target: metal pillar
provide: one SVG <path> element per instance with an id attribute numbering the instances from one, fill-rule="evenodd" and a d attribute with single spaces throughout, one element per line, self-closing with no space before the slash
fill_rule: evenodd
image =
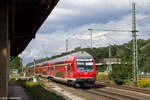
<path id="1" fill-rule="evenodd" d="M 66 39 L 66 52 L 68 52 L 68 39 Z"/>
<path id="2" fill-rule="evenodd" d="M 35 73 L 36 69 L 35 71 L 36 64 L 36 60 L 34 59 L 33 58 L 34 64 L 33 68 L 34 66 L 34 73 L 33 78 L 33 82 L 36 82 L 36 78 L 35 74 L 37 73 Z"/>
<path id="3" fill-rule="evenodd" d="M 35 77 L 35 73 L 36 61 L 37 60 L 33 59 L 34 64 L 33 68 L 34 66 L 34 75 Z"/>
<path id="4" fill-rule="evenodd" d="M 8 55 L 9 57 L 8 48 L 9 45 L 8 42 L 9 44 L 8 39 L 8 1 L 6 0 L 1 0 L 0 3 L 0 98 L 5 97 L 9 96 L 8 95 Z"/>
<path id="5" fill-rule="evenodd" d="M 138 58 L 137 51 L 138 53 L 137 48 L 137 40 L 136 35 L 137 37 L 136 32 L 138 32 L 136 29 L 136 18 L 135 14 L 136 16 L 135 4 L 133 1 L 132 6 L 132 33 L 133 47 L 133 66 L 134 70 L 133 68 L 134 72 L 134 81 L 136 81 L 137 83 L 138 79 Z"/>
<path id="6" fill-rule="evenodd" d="M 91 32 L 91 49 L 93 45 L 92 40 L 92 29 Z"/>
<path id="7" fill-rule="evenodd" d="M 92 44 L 93 46 L 92 41 L 92 30 L 94 29 L 87 29 L 89 30 L 91 34 L 90 33 L 91 43 L 91 47 L 92 49 Z"/>
<path id="8" fill-rule="evenodd" d="M 109 43 L 109 69 L 108 67 L 109 72 L 112 72 L 112 64 L 110 63 L 112 63 L 111 50 L 111 45 Z"/>

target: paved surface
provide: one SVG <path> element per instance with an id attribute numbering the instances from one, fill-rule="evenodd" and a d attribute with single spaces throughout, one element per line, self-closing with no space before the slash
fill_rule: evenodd
<path id="1" fill-rule="evenodd" d="M 26 94 L 24 90 L 20 85 L 18 82 L 14 81 L 10 81 L 8 85 L 8 94 L 9 100 L 32 100 L 31 97 L 30 97 Z"/>

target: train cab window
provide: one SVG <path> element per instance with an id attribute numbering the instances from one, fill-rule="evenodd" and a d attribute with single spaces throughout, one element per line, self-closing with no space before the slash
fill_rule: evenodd
<path id="1" fill-rule="evenodd" d="M 77 71 L 80 72 L 93 72 L 93 62 L 89 61 L 91 62 L 85 61 L 78 61 L 77 64 Z"/>

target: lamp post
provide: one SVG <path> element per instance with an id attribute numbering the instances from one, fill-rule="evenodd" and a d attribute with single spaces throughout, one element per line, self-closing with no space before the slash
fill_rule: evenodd
<path id="1" fill-rule="evenodd" d="M 91 41 L 91 49 L 92 47 L 92 31 L 94 30 L 89 28 L 88 30 L 89 30 L 91 34 L 90 33 Z"/>
<path id="2" fill-rule="evenodd" d="M 109 70 L 108 68 L 109 72 L 112 72 L 112 64 L 110 63 L 112 63 L 111 50 L 111 44 L 109 44 Z"/>
<path id="3" fill-rule="evenodd" d="M 66 39 L 66 52 L 68 52 L 68 39 Z"/>
<path id="4" fill-rule="evenodd" d="M 35 59 L 33 59 L 34 63 L 34 67 L 33 65 L 34 69 L 34 73 L 33 78 L 33 82 L 36 82 L 35 72 L 36 62 L 35 64 Z"/>

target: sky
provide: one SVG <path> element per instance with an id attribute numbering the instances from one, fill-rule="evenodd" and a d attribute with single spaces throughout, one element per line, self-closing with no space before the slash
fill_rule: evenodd
<path id="1" fill-rule="evenodd" d="M 24 51 L 19 55 L 23 60 L 23 64 L 25 65 L 30 62 L 32 62 L 34 58 L 39 59 L 45 57 L 49 57 L 66 51 L 66 39 L 68 39 L 68 51 L 70 51 L 77 47 L 85 48 L 86 47 L 90 47 L 91 45 L 90 35 L 90 31 L 88 31 L 89 28 L 96 29 L 92 31 L 92 39 L 93 47 L 104 47 L 108 45 L 109 44 L 114 44 L 118 45 L 121 44 L 126 43 L 132 39 L 132 34 L 129 32 L 119 32 L 103 31 L 104 29 L 115 30 L 132 30 L 132 2 L 136 2 L 136 14 L 137 26 L 137 30 L 149 30 L 150 24 L 150 0 L 60 0 L 57 5 L 38 31 L 36 35 L 36 38 L 32 40 Z M 150 33 L 143 33 L 142 32 L 138 33 L 138 37 L 136 38 L 146 39 L 150 38 Z"/>

